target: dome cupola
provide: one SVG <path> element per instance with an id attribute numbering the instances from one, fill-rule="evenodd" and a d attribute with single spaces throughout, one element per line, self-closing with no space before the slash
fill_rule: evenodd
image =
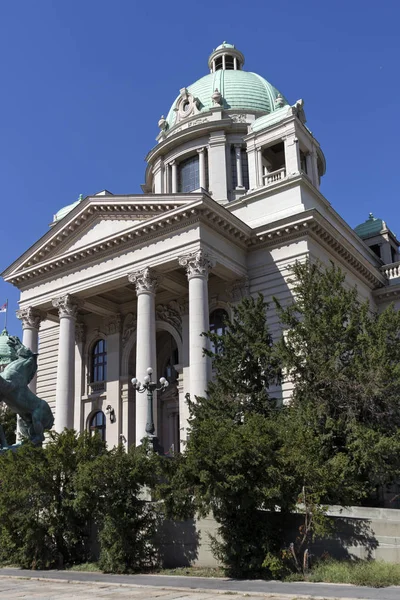
<path id="1" fill-rule="evenodd" d="M 208 61 L 208 65 L 211 73 L 214 73 L 219 70 L 242 70 L 245 61 L 244 56 L 240 51 L 235 48 L 235 46 L 225 41 L 215 49 L 210 56 Z"/>

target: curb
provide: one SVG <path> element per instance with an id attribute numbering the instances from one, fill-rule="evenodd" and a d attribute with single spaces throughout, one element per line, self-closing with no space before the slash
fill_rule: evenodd
<path id="1" fill-rule="evenodd" d="M 203 588 L 164 586 L 155 586 L 140 584 L 99 581 L 83 581 L 71 579 L 63 579 L 47 577 L 39 577 L 19 575 L 2 575 L 0 572 L 0 579 L 5 579 L 38 581 L 42 581 L 54 583 L 60 583 L 92 585 L 128 588 L 136 588 L 195 593 L 195 594 L 209 592 L 216 595 L 235 595 L 252 598 L 251 597 L 263 598 L 273 600 L 370 600 L 364 598 L 344 597 L 333 596 L 329 597 L 313 595 L 285 594 L 279 594 L 267 592 L 256 592 L 225 590 L 211 590 Z"/>

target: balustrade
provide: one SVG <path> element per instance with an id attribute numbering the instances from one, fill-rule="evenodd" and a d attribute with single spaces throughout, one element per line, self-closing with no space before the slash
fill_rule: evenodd
<path id="1" fill-rule="evenodd" d="M 398 262 L 387 265 L 386 265 L 381 269 L 383 273 L 389 280 L 393 279 L 398 278 L 400 277 L 400 261 L 398 261 Z"/>
<path id="2" fill-rule="evenodd" d="M 286 178 L 286 168 L 282 168 L 275 171 L 267 173 L 263 175 L 263 180 L 264 186 L 270 185 Z"/>

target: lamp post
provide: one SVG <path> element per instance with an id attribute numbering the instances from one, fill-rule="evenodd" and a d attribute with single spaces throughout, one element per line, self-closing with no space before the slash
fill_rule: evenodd
<path id="1" fill-rule="evenodd" d="M 153 392 L 164 392 L 170 383 L 163 377 L 160 378 L 159 383 L 159 388 L 157 382 L 152 382 L 152 376 L 153 370 L 150 366 L 147 370 L 147 374 L 144 378 L 144 383 L 142 384 L 136 377 L 132 378 L 131 382 L 136 391 L 140 393 L 147 393 L 147 419 L 145 431 L 149 439 L 151 439 L 153 444 L 153 448 L 158 451 L 160 450 L 157 438 L 155 431 L 153 409 Z"/>

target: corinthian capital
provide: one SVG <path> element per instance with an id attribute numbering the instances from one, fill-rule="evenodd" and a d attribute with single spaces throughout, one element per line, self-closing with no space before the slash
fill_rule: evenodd
<path id="1" fill-rule="evenodd" d="M 207 278 L 210 270 L 212 268 L 215 266 L 215 259 L 201 249 L 197 251 L 183 256 L 179 258 L 179 264 L 186 268 L 187 275 L 188 279 L 195 277 L 203 277 Z"/>
<path id="2" fill-rule="evenodd" d="M 22 328 L 25 329 L 31 328 L 34 329 L 38 329 L 41 321 L 45 318 L 45 314 L 41 311 L 32 307 L 26 307 L 28 308 L 21 309 L 16 311 L 16 317 L 22 321 Z"/>
<path id="3" fill-rule="evenodd" d="M 79 301 L 73 296 L 69 294 L 65 295 L 52 300 L 52 305 L 58 309 L 59 314 L 59 318 L 68 317 L 76 318 L 77 316 L 79 305 Z"/>
<path id="4" fill-rule="evenodd" d="M 128 274 L 128 279 L 130 282 L 135 284 L 137 293 L 138 295 L 142 293 L 156 293 L 157 286 L 160 281 L 160 277 L 155 275 L 150 268 L 146 268 Z"/>

